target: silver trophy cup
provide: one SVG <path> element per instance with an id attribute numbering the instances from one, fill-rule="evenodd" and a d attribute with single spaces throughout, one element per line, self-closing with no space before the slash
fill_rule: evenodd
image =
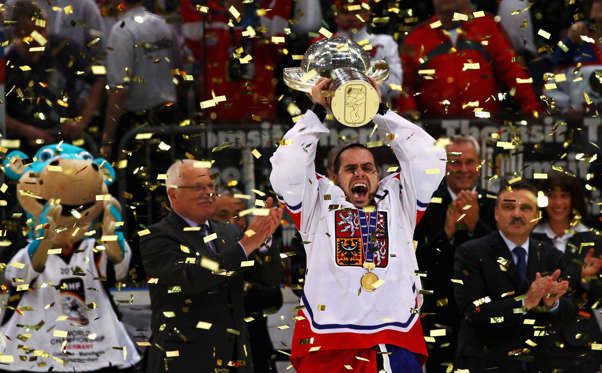
<path id="1" fill-rule="evenodd" d="M 330 93 L 327 98 L 335 119 L 346 126 L 359 127 L 369 122 L 376 115 L 380 102 L 378 94 L 368 77 L 373 78 L 379 85 L 386 81 L 389 75 L 389 67 L 385 60 L 371 61 L 367 52 L 358 44 L 346 38 L 339 36 L 320 40 L 311 46 L 305 53 L 300 67 L 292 68 L 285 68 L 283 76 L 286 85 L 293 89 L 309 93 L 320 77 L 331 78 Z"/>

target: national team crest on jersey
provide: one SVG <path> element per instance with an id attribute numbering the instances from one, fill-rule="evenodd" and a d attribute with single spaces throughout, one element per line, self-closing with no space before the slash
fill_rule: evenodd
<path id="1" fill-rule="evenodd" d="M 365 261 L 366 251 L 362 242 L 362 231 L 367 228 L 360 223 L 360 218 L 358 210 L 354 209 L 344 209 L 335 211 L 335 221 L 336 263 L 340 266 L 362 266 Z M 371 240 L 373 240 L 373 259 L 376 267 L 386 267 L 388 263 L 388 239 L 387 212 L 383 211 L 378 211 L 378 215 L 375 233 L 370 232 Z"/>

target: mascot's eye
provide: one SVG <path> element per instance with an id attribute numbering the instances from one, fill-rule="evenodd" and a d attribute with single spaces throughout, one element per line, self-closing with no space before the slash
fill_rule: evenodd
<path id="1" fill-rule="evenodd" d="M 54 157 L 55 153 L 53 149 L 49 148 L 45 149 L 39 154 L 39 157 L 40 161 L 44 162 Z"/>
<path id="2" fill-rule="evenodd" d="M 93 156 L 88 152 L 87 151 L 83 151 L 78 154 L 78 155 L 81 159 L 86 160 L 93 160 Z"/>

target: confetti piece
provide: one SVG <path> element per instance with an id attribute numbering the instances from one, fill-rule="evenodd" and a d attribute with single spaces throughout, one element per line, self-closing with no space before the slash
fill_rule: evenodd
<path id="1" fill-rule="evenodd" d="M 174 350 L 172 351 L 167 351 L 165 352 L 166 356 L 166 357 L 170 358 L 168 357 L 179 357 L 179 350 Z"/>
<path id="2" fill-rule="evenodd" d="M 145 236 L 151 233 L 149 229 L 143 229 L 145 230 L 141 230 L 136 233 L 141 237 Z"/>
<path id="3" fill-rule="evenodd" d="M 440 20 L 438 20 L 434 22 L 429 25 L 431 29 L 433 29 L 438 28 L 442 26 L 442 24 Z"/>
<path id="4" fill-rule="evenodd" d="M 319 351 L 321 348 L 321 346 L 313 346 L 315 347 L 311 347 L 309 350 L 310 353 L 313 352 Z"/>
<path id="5" fill-rule="evenodd" d="M 476 70 L 480 69 L 480 65 L 477 61 L 477 63 L 464 63 L 463 69 L 462 69 L 463 71 L 472 70 Z"/>
<path id="6" fill-rule="evenodd" d="M 321 27 L 318 31 L 318 33 L 322 35 L 327 38 L 333 37 L 332 36 L 332 32 L 323 27 Z"/>
<path id="7" fill-rule="evenodd" d="M 282 325 L 277 327 L 279 328 L 277 329 L 281 330 L 285 330 L 290 328 L 290 326 L 288 325 Z"/>
<path id="8" fill-rule="evenodd" d="M 219 264 L 218 262 L 202 256 L 200 266 L 211 271 L 216 272 L 219 270 Z"/>
<path id="9" fill-rule="evenodd" d="M 434 329 L 429 331 L 431 332 L 429 333 L 431 337 L 436 337 L 445 336 L 446 334 L 446 329 Z"/>
<path id="10" fill-rule="evenodd" d="M 385 281 L 382 279 L 380 279 L 378 280 L 372 284 L 372 287 L 375 289 L 383 285 Z"/>
<path id="11" fill-rule="evenodd" d="M 62 251 L 62 249 L 60 248 L 56 248 L 54 249 L 49 249 L 47 253 L 49 254 L 47 255 L 60 255 Z"/>
<path id="12" fill-rule="evenodd" d="M 420 75 L 434 75 L 436 71 L 435 69 L 421 69 L 423 70 L 419 70 L 418 73 Z"/>
<path id="13" fill-rule="evenodd" d="M 536 320 L 534 319 L 524 319 L 523 324 L 526 325 L 534 325 Z"/>
<path id="14" fill-rule="evenodd" d="M 550 33 L 542 29 L 539 29 L 537 33 L 537 35 L 544 37 L 545 39 L 549 39 L 551 35 Z"/>
<path id="15" fill-rule="evenodd" d="M 45 37 L 37 31 L 35 29 L 30 35 L 37 43 L 43 46 L 47 43 L 47 41 Z"/>
<path id="16" fill-rule="evenodd" d="M 212 323 L 204 321 L 199 321 L 196 325 L 197 328 L 199 329 L 210 330 L 213 325 Z"/>
<path id="17" fill-rule="evenodd" d="M 55 337 L 63 338 L 67 338 L 68 334 L 68 332 L 63 330 L 54 330 L 53 335 Z"/>
<path id="18" fill-rule="evenodd" d="M 285 43 L 285 37 L 281 36 L 272 36 L 271 41 L 275 44 Z"/>
<path id="19" fill-rule="evenodd" d="M 139 133 L 135 135 L 135 140 L 147 140 L 153 137 L 153 133 Z"/>
<path id="20" fill-rule="evenodd" d="M 515 183 L 523 179 L 521 178 L 523 177 L 519 176 L 514 178 L 513 178 L 508 181 L 509 186 L 510 185 Z"/>
<path id="21" fill-rule="evenodd" d="M 435 343 L 436 341 L 437 340 L 433 337 L 428 336 L 424 336 L 425 341 L 428 343 Z"/>
<path id="22" fill-rule="evenodd" d="M 524 79 L 520 78 L 516 78 L 516 83 L 521 84 L 531 84 L 533 83 L 533 79 L 531 77 Z"/>
<path id="23" fill-rule="evenodd" d="M 490 319 L 490 323 L 493 324 L 499 323 L 503 323 L 504 319 L 503 315 L 498 317 L 491 317 Z"/>
<path id="24" fill-rule="evenodd" d="M 0 363 L 12 363 L 14 362 L 14 358 L 13 355 L 0 355 Z"/>
<path id="25" fill-rule="evenodd" d="M 175 317 L 175 313 L 171 311 L 164 311 L 163 314 L 166 318 L 171 318 Z"/>
<path id="26" fill-rule="evenodd" d="M 95 75 L 106 75 L 106 70 L 105 66 L 101 65 L 95 65 L 91 66 L 92 73 Z"/>
<path id="27" fill-rule="evenodd" d="M 11 266 L 19 269 L 23 269 L 25 266 L 25 264 L 20 262 L 16 262 L 12 261 L 14 262 L 10 262 L 9 266 Z"/>
<path id="28" fill-rule="evenodd" d="M 216 239 L 217 239 L 217 233 L 213 233 L 211 234 L 203 237 L 203 239 L 204 243 L 208 243 Z"/>
<path id="29" fill-rule="evenodd" d="M 212 162 L 210 161 L 194 161 L 193 166 L 195 168 L 211 168 L 212 164 Z"/>
<path id="30" fill-rule="evenodd" d="M 254 260 L 250 260 L 246 261 L 241 261 L 241 267 L 253 267 L 255 262 Z"/>
<path id="31" fill-rule="evenodd" d="M 484 11 L 475 11 L 474 13 L 473 11 L 473 16 L 476 18 L 484 17 L 485 15 Z"/>
<path id="32" fill-rule="evenodd" d="M 428 169 L 426 170 L 426 174 L 440 174 L 441 172 L 442 171 L 438 168 L 434 168 L 432 169 Z"/>
<path id="33" fill-rule="evenodd" d="M 453 16 L 452 21 L 466 21 L 468 20 L 468 16 L 467 15 L 462 13 L 454 12 Z"/>
<path id="34" fill-rule="evenodd" d="M 314 69 L 312 69 L 301 77 L 301 82 L 305 82 L 313 78 L 318 75 L 318 72 Z"/>
<path id="35" fill-rule="evenodd" d="M 325 305 L 318 305 L 318 310 L 321 311 L 325 311 L 326 307 Z"/>
<path id="36" fill-rule="evenodd" d="M 259 159 L 261 157 L 261 153 L 256 149 L 253 149 L 251 153 L 256 159 Z"/>

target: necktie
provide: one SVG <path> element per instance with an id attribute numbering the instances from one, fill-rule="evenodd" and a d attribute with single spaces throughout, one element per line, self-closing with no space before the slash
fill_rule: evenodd
<path id="1" fill-rule="evenodd" d="M 207 222 L 201 226 L 201 229 L 203 237 L 204 238 L 212 233 L 210 227 Z M 205 242 L 206 244 L 210 249 L 212 253 L 217 254 L 217 251 L 215 246 L 213 240 L 211 241 Z"/>
<path id="2" fill-rule="evenodd" d="M 525 292 L 526 288 L 526 275 L 527 270 L 526 255 L 526 250 L 522 247 L 518 246 L 513 249 L 513 252 L 517 259 L 516 264 L 519 273 L 520 283 L 520 290 Z"/>

